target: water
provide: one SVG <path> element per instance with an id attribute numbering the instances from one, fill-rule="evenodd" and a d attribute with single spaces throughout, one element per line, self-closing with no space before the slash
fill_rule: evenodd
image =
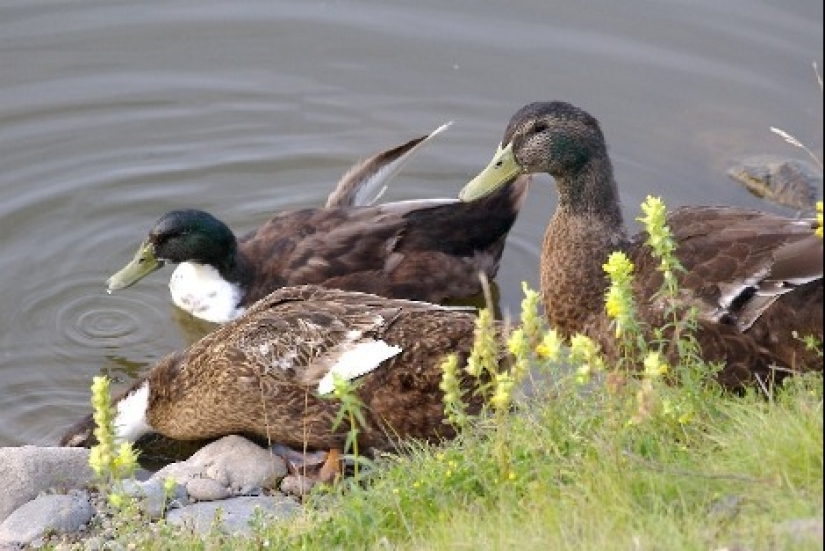
<path id="1" fill-rule="evenodd" d="M 160 357 L 197 337 L 205 329 L 170 305 L 167 288 L 169 267 L 119 294 L 106 295 L 104 280 L 127 261 L 156 218 L 173 207 L 196 207 L 215 213 L 239 233 L 252 229 L 278 209 L 322 204 L 335 181 L 354 160 L 432 130 L 450 119 L 456 124 L 414 160 L 385 196 L 387 200 L 453 195 L 488 161 L 511 113 L 528 101 L 562 99 L 586 108 L 603 122 L 629 218 L 647 193 L 661 194 L 669 204 L 724 203 L 769 208 L 729 180 L 723 172 L 735 157 L 759 153 L 804 156 L 769 132 L 769 126 L 781 126 L 822 154 L 822 96 L 811 67 L 823 50 L 822 3 L 811 1 L 598 1 L 585 4 L 526 0 L 475 0 L 399 2 L 272 0 L 192 1 L 6 0 L 0 7 L 0 340 L 0 445 L 53 444 L 67 425 L 87 411 L 90 378 L 103 371 L 125 382 Z M 536 286 L 540 239 L 554 200 L 548 181 L 540 178 L 510 239 L 498 281 L 504 310 L 517 309 L 522 279 Z"/>

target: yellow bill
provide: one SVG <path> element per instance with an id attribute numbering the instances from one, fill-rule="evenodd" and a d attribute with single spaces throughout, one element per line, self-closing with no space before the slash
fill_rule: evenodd
<path id="1" fill-rule="evenodd" d="M 134 257 L 127 265 L 107 280 L 108 289 L 108 293 L 131 286 L 151 273 L 163 267 L 164 262 L 155 257 L 153 244 L 146 242 L 142 243 Z"/>
<path id="2" fill-rule="evenodd" d="M 512 150 L 512 142 L 505 147 L 499 146 L 492 160 L 475 178 L 465 185 L 459 194 L 459 200 L 467 202 L 481 198 L 497 190 L 506 184 L 512 182 L 522 171 L 516 160 Z"/>

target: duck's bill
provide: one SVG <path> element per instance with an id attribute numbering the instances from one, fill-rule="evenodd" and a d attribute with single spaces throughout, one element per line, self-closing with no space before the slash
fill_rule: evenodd
<path id="1" fill-rule="evenodd" d="M 512 142 L 505 147 L 499 146 L 493 158 L 484 170 L 483 170 L 459 192 L 459 199 L 466 202 L 475 200 L 490 194 L 514 180 L 522 171 L 513 154 Z"/>
<path id="2" fill-rule="evenodd" d="M 107 280 L 108 292 L 112 292 L 118 290 L 131 286 L 153 272 L 163 267 L 164 262 L 156 258 L 151 243 L 144 242 L 138 250 L 134 258 L 123 268 Z"/>

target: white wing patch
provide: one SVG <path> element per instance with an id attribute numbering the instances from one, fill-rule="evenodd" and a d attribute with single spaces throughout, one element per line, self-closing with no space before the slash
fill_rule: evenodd
<path id="1" fill-rule="evenodd" d="M 146 416 L 148 406 L 149 388 L 149 382 L 144 382 L 141 386 L 117 402 L 114 423 L 117 442 L 136 442 L 141 436 L 154 431 L 148 423 Z"/>
<path id="2" fill-rule="evenodd" d="M 335 375 L 346 380 L 352 380 L 374 370 L 384 361 L 397 355 L 402 351 L 401 347 L 390 345 L 382 340 L 372 340 L 358 343 L 352 349 L 345 351 L 319 382 L 317 389 L 320 395 L 330 394 L 333 390 L 333 376 Z"/>

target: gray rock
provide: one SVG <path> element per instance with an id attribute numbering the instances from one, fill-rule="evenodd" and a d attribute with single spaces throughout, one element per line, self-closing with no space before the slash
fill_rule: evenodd
<path id="1" fill-rule="evenodd" d="M 187 494 L 183 486 L 176 483 L 172 495 L 167 496 L 163 479 L 152 478 L 144 481 L 125 480 L 121 481 L 123 491 L 128 495 L 139 500 L 141 510 L 152 519 L 158 519 L 162 517 L 167 509 L 182 506 L 188 504 Z"/>
<path id="2" fill-rule="evenodd" d="M 284 496 L 260 496 L 256 497 L 242 496 L 221 501 L 201 502 L 171 511 L 167 514 L 166 521 L 173 525 L 182 526 L 201 534 L 208 533 L 214 526 L 225 533 L 249 535 L 253 529 L 249 522 L 259 509 L 265 519 L 272 520 L 289 518 L 297 513 L 299 509 L 299 505 L 291 499 Z"/>
<path id="3" fill-rule="evenodd" d="M 286 465 L 280 457 L 250 441 L 240 436 L 230 435 L 209 444 L 197 452 L 186 461 L 169 465 L 158 471 L 153 477 L 162 478 L 170 476 L 180 483 L 188 486 L 190 480 L 200 478 L 209 478 L 227 488 L 232 495 L 237 495 L 246 489 L 259 488 L 276 488 L 279 480 L 286 474 Z"/>
<path id="4" fill-rule="evenodd" d="M 48 533 L 71 533 L 77 531 L 92 518 L 94 512 L 88 498 L 76 493 L 72 495 L 42 495 L 26 503 L 17 509 L 0 524 L 0 546 L 18 544 L 28 544 Z"/>
<path id="5" fill-rule="evenodd" d="M 314 480 L 299 474 L 288 475 L 281 480 L 280 491 L 285 494 L 300 497 L 309 493 L 316 483 Z"/>
<path id="6" fill-rule="evenodd" d="M 210 478 L 192 478 L 186 484 L 186 489 L 191 499 L 199 501 L 212 501 L 224 499 L 231 496 L 228 488 L 217 481 Z"/>
<path id="7" fill-rule="evenodd" d="M 83 488 L 91 482 L 94 473 L 88 465 L 89 450 L 78 448 L 24 446 L 0 448 L 0 517 L 0 523 L 20 506 L 36 497 L 41 492 L 50 489 L 60 489 Z"/>
<path id="8" fill-rule="evenodd" d="M 814 206 L 823 184 L 822 172 L 805 160 L 789 159 L 767 155 L 758 155 L 743 159 L 728 170 L 728 175 L 741 184 L 753 194 L 779 204 L 803 211 L 810 211 Z"/>

